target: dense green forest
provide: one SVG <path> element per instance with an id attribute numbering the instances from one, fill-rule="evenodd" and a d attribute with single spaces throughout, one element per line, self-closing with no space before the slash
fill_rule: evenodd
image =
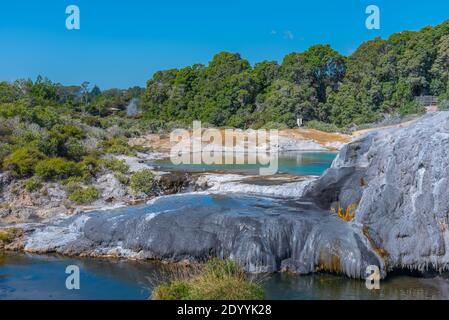
<path id="1" fill-rule="evenodd" d="M 297 116 L 307 121 L 316 120 L 343 126 L 379 121 L 385 114 L 398 113 L 402 114 L 415 113 L 419 108 L 414 98 L 423 95 L 436 95 L 443 101 L 449 97 L 449 20 L 439 26 L 423 28 L 420 32 L 406 31 L 392 35 L 387 41 L 377 38 L 362 44 L 351 56 L 345 57 L 327 45 L 316 45 L 301 53 L 288 54 L 280 65 L 274 61 L 263 61 L 252 66 L 238 54 L 225 52 L 217 54 L 207 66 L 198 64 L 180 69 L 173 69 L 157 72 L 149 82 L 140 102 L 148 117 L 165 121 L 178 121 L 189 123 L 195 119 L 217 126 L 228 126 L 246 128 L 278 125 L 295 126 Z"/>

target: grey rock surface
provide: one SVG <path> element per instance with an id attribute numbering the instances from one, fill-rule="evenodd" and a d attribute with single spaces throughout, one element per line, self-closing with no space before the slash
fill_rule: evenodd
<path id="1" fill-rule="evenodd" d="M 405 268 L 424 271 L 431 269 L 439 271 L 446 270 L 449 262 L 449 111 L 427 115 L 408 126 L 383 130 L 371 133 L 345 146 L 341 151 L 330 169 L 317 180 L 309 185 L 305 193 L 324 209 L 328 209 L 339 201 L 342 208 L 354 203 L 358 204 L 355 222 L 362 226 L 373 247 L 382 251 L 389 269 L 401 269 Z"/>
<path id="2" fill-rule="evenodd" d="M 157 259 L 171 262 L 204 260 L 211 256 L 234 259 L 249 272 L 257 272 L 290 271 L 300 273 L 307 273 L 323 270 L 339 273 L 358 278 L 363 277 L 367 266 L 374 264 L 383 268 L 383 263 L 377 254 L 370 249 L 370 245 L 360 230 L 311 204 L 291 200 L 266 198 L 244 195 L 187 194 L 175 196 L 165 196 L 152 201 L 151 205 L 125 208 L 107 212 L 96 212 L 80 215 L 52 226 L 46 226 L 36 232 L 28 239 L 25 249 L 31 252 L 56 252 L 68 255 L 109 256 L 137 259 Z"/>

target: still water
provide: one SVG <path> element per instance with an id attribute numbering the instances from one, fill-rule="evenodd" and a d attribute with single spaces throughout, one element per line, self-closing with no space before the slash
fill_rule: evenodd
<path id="1" fill-rule="evenodd" d="M 131 261 L 71 258 L 47 255 L 13 254 L 8 254 L 0 257 L 0 299 L 150 299 L 154 283 L 163 278 L 165 266 L 158 263 L 152 262 L 135 262 Z M 284 274 L 276 274 L 269 276 L 264 276 L 261 280 L 265 287 L 267 299 L 449 299 L 449 280 L 438 278 L 425 279 L 408 276 L 396 276 L 381 282 L 380 290 L 367 290 L 364 281 L 350 279 L 333 275 L 319 274 L 303 276 Z M 65 270 L 68 265 L 77 265 L 80 269 L 80 290 L 66 290 L 65 285 L 66 277 Z"/>
<path id="2" fill-rule="evenodd" d="M 287 153 L 280 153 L 278 157 L 278 174 L 287 174 L 300 176 L 313 175 L 319 175 L 329 168 L 337 153 L 327 152 L 289 152 Z M 253 174 L 257 174 L 260 167 L 266 167 L 259 164 L 236 164 L 235 158 L 232 164 L 224 164 L 224 159 L 222 164 L 213 164 L 209 165 L 203 164 L 184 164 L 174 165 L 170 159 L 164 159 L 162 160 L 158 160 L 153 163 L 155 167 L 163 171 L 174 171 L 193 172 L 216 171 L 230 173 Z"/>

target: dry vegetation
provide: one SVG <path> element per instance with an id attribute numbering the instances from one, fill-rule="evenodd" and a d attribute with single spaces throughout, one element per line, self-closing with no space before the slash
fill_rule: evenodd
<path id="1" fill-rule="evenodd" d="M 340 203 L 338 203 L 336 209 L 334 208 L 331 209 L 332 212 L 337 214 L 340 219 L 347 222 L 352 221 L 355 217 L 356 210 L 358 206 L 358 204 L 351 204 L 344 208 L 341 207 Z"/>

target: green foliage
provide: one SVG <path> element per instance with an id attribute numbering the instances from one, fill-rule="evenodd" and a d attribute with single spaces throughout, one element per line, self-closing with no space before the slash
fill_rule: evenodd
<path id="1" fill-rule="evenodd" d="M 38 190 L 42 187 L 42 183 L 41 182 L 38 178 L 34 177 L 32 177 L 25 181 L 25 189 L 30 192 L 33 192 Z"/>
<path id="2" fill-rule="evenodd" d="M 50 158 L 39 161 L 36 166 L 35 171 L 36 175 L 47 181 L 52 181 L 66 179 L 70 177 L 79 177 L 83 173 L 79 164 L 72 161 L 68 161 L 63 158 Z"/>
<path id="3" fill-rule="evenodd" d="M 128 172 L 129 168 L 129 167 L 124 160 L 119 160 L 115 158 L 112 158 L 108 159 L 104 159 L 103 162 L 104 167 L 114 172 L 125 174 Z"/>
<path id="4" fill-rule="evenodd" d="M 243 271 L 238 267 L 236 263 L 230 260 L 220 260 L 215 258 L 208 261 L 202 269 L 190 275 L 168 281 L 157 286 L 153 292 L 153 299 L 158 300 L 260 300 L 264 299 L 264 290 L 262 286 L 255 282 L 248 280 Z"/>
<path id="5" fill-rule="evenodd" d="M 315 120 L 313 120 L 306 123 L 306 127 L 308 128 L 317 130 L 325 132 L 333 133 L 338 132 L 348 134 L 352 133 L 348 129 L 344 128 L 340 128 L 338 127 L 334 124 L 327 123 Z"/>
<path id="6" fill-rule="evenodd" d="M 102 169 L 102 161 L 98 159 L 96 154 L 92 154 L 85 157 L 83 159 L 80 163 L 80 167 L 84 175 L 88 177 L 91 176 L 96 176 Z"/>
<path id="7" fill-rule="evenodd" d="M 21 229 L 15 228 L 8 228 L 4 229 L 1 229 L 0 232 L 0 242 L 7 244 L 8 244 L 14 241 L 14 239 L 18 236 L 23 232 Z"/>
<path id="8" fill-rule="evenodd" d="M 104 150 L 105 153 L 119 155 L 127 155 L 131 156 L 135 155 L 135 151 L 134 150 L 127 142 L 124 138 L 112 138 L 102 142 L 101 145 Z"/>
<path id="9" fill-rule="evenodd" d="M 62 181 L 62 183 L 66 192 L 70 195 L 80 188 L 81 185 L 84 181 L 84 179 L 80 177 L 70 177 Z"/>
<path id="10" fill-rule="evenodd" d="M 70 200 L 77 203 L 78 204 L 89 204 L 93 202 L 99 198 L 100 194 L 98 190 L 93 186 L 89 186 L 87 187 L 79 187 L 74 189 L 73 191 L 69 196 L 69 200 Z"/>
<path id="11" fill-rule="evenodd" d="M 10 170 L 14 176 L 20 178 L 32 176 L 34 172 L 35 167 L 40 160 L 44 158 L 43 154 L 36 149 L 32 147 L 23 147 L 16 150 L 11 154 L 5 158 L 3 166 L 5 170 Z"/>
<path id="12" fill-rule="evenodd" d="M 142 192 L 147 194 L 151 193 L 151 192 L 153 188 L 153 173 L 148 169 L 145 169 L 138 171 L 131 175 L 130 180 L 130 185 L 131 189 L 135 192 Z"/>
<path id="13" fill-rule="evenodd" d="M 296 118 L 300 117 L 307 121 L 315 120 L 334 124 L 340 127 L 375 122 L 382 119 L 385 114 L 406 114 L 422 112 L 415 106 L 414 99 L 421 95 L 444 96 L 449 90 L 449 20 L 438 26 L 425 28 L 418 32 L 400 32 L 385 40 L 379 38 L 363 43 L 350 57 L 344 57 L 327 45 L 315 45 L 304 52 L 287 54 L 281 65 L 266 61 L 256 64 L 253 68 L 237 54 L 224 52 L 217 54 L 207 66 L 195 65 L 181 69 L 173 69 L 157 72 L 149 82 L 140 102 L 146 118 L 155 121 L 158 129 L 163 126 L 160 121 L 179 121 L 187 124 L 196 119 L 218 126 L 252 127 L 259 128 L 269 123 L 281 123 L 291 127 L 295 126 Z"/>
<path id="14" fill-rule="evenodd" d="M 118 172 L 114 174 L 116 175 L 115 176 L 118 181 L 122 184 L 128 186 L 130 183 L 130 178 L 126 175 L 122 173 Z"/>

